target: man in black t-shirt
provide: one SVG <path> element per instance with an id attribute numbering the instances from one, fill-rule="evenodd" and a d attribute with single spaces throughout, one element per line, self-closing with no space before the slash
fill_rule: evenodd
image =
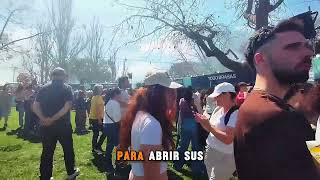
<path id="1" fill-rule="evenodd" d="M 72 132 L 72 128 L 70 120 L 70 111 L 72 107 L 72 101 L 73 97 L 71 87 L 63 83 L 65 82 L 66 76 L 64 69 L 60 68 L 55 68 L 51 74 L 52 82 L 45 85 L 40 89 L 35 100 L 33 108 L 34 112 L 36 113 L 40 120 L 42 137 L 42 142 L 43 148 L 41 157 L 40 168 L 40 179 L 46 180 L 52 178 L 53 157 L 57 141 L 61 144 L 64 152 L 64 158 L 68 176 L 67 179 L 73 179 L 79 175 L 80 171 L 77 167 L 75 170 L 75 161 L 73 145 Z"/>
<path id="2" fill-rule="evenodd" d="M 319 170 L 319 166 L 310 153 L 308 149 L 305 141 L 313 140 L 314 136 L 312 130 L 305 117 L 283 101 L 283 98 L 290 87 L 294 83 L 304 82 L 308 80 L 311 63 L 311 59 L 314 54 L 313 50 L 304 36 L 304 31 L 302 27 L 293 20 L 287 20 L 274 27 L 268 27 L 260 29 L 250 40 L 246 55 L 246 59 L 249 65 L 256 70 L 256 80 L 254 88 L 242 105 L 239 110 L 234 143 L 234 152 L 237 171 L 240 180 L 299 180 L 303 179 L 314 180 L 320 180 Z"/>

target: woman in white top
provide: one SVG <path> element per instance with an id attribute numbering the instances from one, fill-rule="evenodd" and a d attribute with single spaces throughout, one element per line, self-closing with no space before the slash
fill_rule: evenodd
<path id="1" fill-rule="evenodd" d="M 182 86 L 171 81 L 166 72 L 156 72 L 151 74 L 145 79 L 144 83 L 147 87 L 138 89 L 135 95 L 129 104 L 128 110 L 121 124 L 120 137 L 120 148 L 123 149 L 129 148 L 134 151 L 142 151 L 144 155 L 145 161 L 139 162 L 131 162 L 132 169 L 130 173 L 129 179 L 134 180 L 164 180 L 168 179 L 167 174 L 167 162 L 152 161 L 148 161 L 150 151 L 172 150 L 174 143 L 172 134 L 173 128 L 173 121 L 175 120 L 176 108 L 176 91 L 169 88 L 178 88 Z"/>
<path id="2" fill-rule="evenodd" d="M 118 88 L 114 88 L 116 89 L 111 90 L 109 95 L 110 99 L 105 106 L 105 111 L 103 123 L 104 127 L 104 134 L 106 135 L 107 139 L 106 152 L 106 156 L 105 154 L 107 164 L 106 168 L 107 172 L 111 172 L 115 169 L 114 168 L 112 164 L 112 152 L 114 148 L 114 147 L 118 146 L 119 142 L 120 123 L 121 115 L 121 110 L 119 101 L 121 93 L 120 89 Z"/>
<path id="3" fill-rule="evenodd" d="M 233 151 L 233 147 L 234 129 L 236 125 L 238 111 L 236 106 L 235 99 L 236 95 L 234 86 L 232 84 L 224 82 L 216 86 L 214 92 L 209 96 L 215 99 L 218 107 L 214 111 L 210 119 L 203 115 L 197 114 L 196 118 L 205 129 L 210 133 L 207 139 L 207 145 L 205 159 L 205 163 L 207 170 L 208 176 L 210 180 L 229 180 L 235 170 L 235 165 Z"/>

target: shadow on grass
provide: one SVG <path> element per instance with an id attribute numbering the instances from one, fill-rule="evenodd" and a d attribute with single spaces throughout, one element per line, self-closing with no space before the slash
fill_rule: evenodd
<path id="1" fill-rule="evenodd" d="M 208 180 L 208 176 L 205 174 L 198 174 L 200 173 L 195 174 L 190 171 L 186 170 L 187 169 L 182 169 L 181 172 L 183 175 L 189 177 L 193 180 Z"/>
<path id="2" fill-rule="evenodd" d="M 96 166 L 98 170 L 98 171 L 102 173 L 105 172 L 106 172 L 106 162 L 104 161 L 104 157 L 103 155 L 99 155 L 95 153 L 93 153 L 93 157 L 95 158 L 91 159 L 91 160 L 95 167 Z"/>
<path id="3" fill-rule="evenodd" d="M 78 136 L 84 136 L 91 133 L 90 132 L 90 131 L 76 132 L 76 131 L 72 133 L 76 134 Z"/>
<path id="4" fill-rule="evenodd" d="M 1 129 L 0 127 L 0 131 L 6 131 L 6 127 L 2 127 Z"/>
<path id="5" fill-rule="evenodd" d="M 21 144 L 17 144 L 15 145 L 1 146 L 0 147 L 0 151 L 5 152 L 12 152 L 17 151 L 21 149 L 22 149 L 22 145 Z"/>
<path id="6" fill-rule="evenodd" d="M 9 137 L 10 136 L 16 135 L 17 137 L 18 138 L 28 141 L 31 143 L 40 143 L 41 141 L 41 136 L 36 133 L 32 132 L 28 132 L 28 133 L 23 130 L 24 129 L 19 128 L 18 129 L 12 130 L 11 131 L 6 133 Z"/>
<path id="7" fill-rule="evenodd" d="M 183 177 L 180 176 L 171 170 L 169 168 L 167 171 L 168 179 L 172 180 L 170 179 L 175 180 L 183 180 Z"/>

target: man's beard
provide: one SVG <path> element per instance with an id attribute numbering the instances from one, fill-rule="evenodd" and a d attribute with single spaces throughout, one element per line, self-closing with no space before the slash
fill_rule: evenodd
<path id="1" fill-rule="evenodd" d="M 280 84 L 289 85 L 295 83 L 302 83 L 306 82 L 309 78 L 309 72 L 304 71 L 300 71 L 300 72 L 292 70 L 292 71 L 282 69 L 274 68 L 272 70 L 275 77 Z"/>

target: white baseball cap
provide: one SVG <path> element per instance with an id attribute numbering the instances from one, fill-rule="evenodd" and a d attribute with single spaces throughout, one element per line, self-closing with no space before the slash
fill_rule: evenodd
<path id="1" fill-rule="evenodd" d="M 215 85 L 214 92 L 207 97 L 211 98 L 214 98 L 225 92 L 230 92 L 235 93 L 235 87 L 231 84 L 226 82 L 222 82 L 224 83 L 221 83 L 216 86 Z"/>
<path id="2" fill-rule="evenodd" d="M 145 78 L 144 83 L 146 86 L 155 85 L 157 84 L 162 86 L 170 88 L 175 89 L 182 87 L 182 85 L 178 83 L 172 81 L 167 72 L 165 71 L 153 71 L 155 72 L 148 73 Z"/>

